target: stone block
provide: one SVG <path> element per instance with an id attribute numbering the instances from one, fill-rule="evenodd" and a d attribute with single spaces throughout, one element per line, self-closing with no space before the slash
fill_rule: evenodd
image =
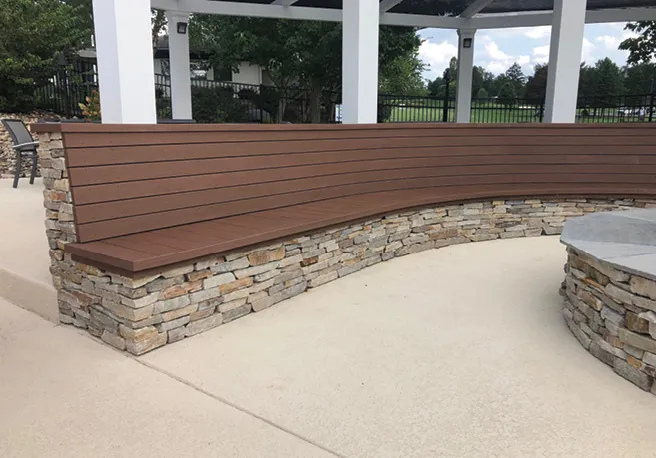
<path id="1" fill-rule="evenodd" d="M 157 327 L 160 332 L 165 332 L 185 325 L 190 322 L 190 317 L 189 315 L 183 316 L 179 318 L 161 323 Z"/>
<path id="2" fill-rule="evenodd" d="M 614 355 L 608 352 L 603 349 L 595 342 L 591 342 L 588 349 L 591 354 L 601 361 L 608 365 L 612 367 L 614 366 L 614 362 L 616 358 Z"/>
<path id="3" fill-rule="evenodd" d="M 642 389 L 648 391 L 651 389 L 653 381 L 651 377 L 636 369 L 626 362 L 618 358 L 614 362 L 614 369 L 616 373 L 635 384 Z"/>
<path id="4" fill-rule="evenodd" d="M 174 343 L 181 340 L 185 337 L 186 333 L 186 328 L 184 327 L 178 327 L 167 332 L 168 340 L 167 338 L 167 343 Z"/>
<path id="5" fill-rule="evenodd" d="M 622 327 L 619 332 L 619 337 L 621 341 L 632 346 L 651 353 L 656 353 L 656 341 L 650 337 L 645 336 L 630 331 Z"/>
<path id="6" fill-rule="evenodd" d="M 586 349 L 590 348 L 591 341 L 590 337 L 583 332 L 577 325 L 575 322 L 567 318 L 566 317 L 566 322 L 569 328 L 574 335 L 583 347 Z"/>
<path id="7" fill-rule="evenodd" d="M 218 310 L 224 315 L 232 310 L 236 309 L 241 307 L 247 303 L 247 298 L 243 297 L 245 298 L 240 298 L 232 301 L 221 304 L 218 306 Z"/>
<path id="8" fill-rule="evenodd" d="M 601 318 L 614 324 L 619 327 L 624 326 L 624 317 L 620 314 L 610 308 L 606 306 L 601 310 Z"/>
<path id="9" fill-rule="evenodd" d="M 251 277 L 244 278 L 220 285 L 219 290 L 221 294 L 228 294 L 241 289 L 250 287 L 253 283 L 253 278 Z"/>
<path id="10" fill-rule="evenodd" d="M 627 312 L 625 319 L 627 328 L 632 331 L 643 334 L 649 334 L 649 321 L 639 315 L 632 312 Z"/>
<path id="11" fill-rule="evenodd" d="M 101 337 L 101 340 L 115 348 L 119 350 L 126 350 L 126 343 L 125 339 L 107 330 L 103 330 Z"/>
<path id="12" fill-rule="evenodd" d="M 162 313 L 162 320 L 165 322 L 177 319 L 184 316 L 189 315 L 198 310 L 198 303 L 193 303 L 184 307 L 170 311 Z"/>
<path id="13" fill-rule="evenodd" d="M 634 275 L 630 279 L 630 287 L 632 292 L 641 296 L 656 300 L 656 282 L 652 280 Z"/>
<path id="14" fill-rule="evenodd" d="M 162 290 L 159 294 L 158 299 L 163 300 L 170 299 L 188 294 L 188 293 L 197 291 L 203 289 L 203 284 L 201 280 L 190 282 L 174 285 Z"/>
<path id="15" fill-rule="evenodd" d="M 190 296 L 181 296 L 175 298 L 156 302 L 154 305 L 154 313 L 158 314 L 167 312 L 185 307 L 191 303 Z M 200 291 L 197 293 L 192 293 L 192 295 L 204 292 L 208 291 Z M 199 301 L 193 301 L 196 302 L 201 302 Z"/>
<path id="16" fill-rule="evenodd" d="M 220 308 L 225 306 L 227 302 L 228 303 L 232 301 L 244 298 L 247 298 L 249 295 L 249 291 L 246 289 L 242 289 L 240 290 L 234 291 L 228 294 L 224 295 L 224 303 L 220 304 Z"/>
<path id="17" fill-rule="evenodd" d="M 186 336 L 192 336 L 216 327 L 223 323 L 223 316 L 219 313 L 215 313 L 215 314 L 207 318 L 202 319 L 194 322 L 189 323 L 186 328 Z"/>
<path id="18" fill-rule="evenodd" d="M 119 328 L 119 334 L 125 339 L 134 342 L 138 342 L 154 337 L 157 333 L 157 329 L 153 326 L 148 326 L 137 329 L 132 329 L 120 323 Z"/>
<path id="19" fill-rule="evenodd" d="M 189 297 L 191 303 L 199 303 L 216 299 L 220 296 L 220 287 L 216 287 L 214 288 L 206 289 L 196 292 L 190 294 Z"/>
<path id="20" fill-rule="evenodd" d="M 214 276 L 203 280 L 203 288 L 207 290 L 232 282 L 236 279 L 234 274 L 230 272 L 219 274 Z"/>
<path id="21" fill-rule="evenodd" d="M 627 344 L 625 344 L 623 349 L 627 354 L 632 356 L 635 358 L 642 359 L 643 357 L 646 353 L 642 350 Z"/>
<path id="22" fill-rule="evenodd" d="M 190 319 L 191 322 L 199 320 L 210 316 L 214 314 L 216 310 L 216 306 L 210 306 L 212 307 L 196 310 L 198 311 L 193 312 L 189 315 Z"/>
<path id="23" fill-rule="evenodd" d="M 265 250 L 253 252 L 248 254 L 247 257 L 251 266 L 257 266 L 261 265 L 266 264 L 273 261 L 278 261 L 284 258 L 285 254 L 285 249 L 283 245 L 273 250 Z"/>
<path id="24" fill-rule="evenodd" d="M 141 355 L 160 347 L 166 344 L 168 338 L 166 332 L 161 332 L 163 333 L 158 333 L 148 338 L 138 341 L 126 341 L 126 350 L 130 353 L 137 356 Z"/>
<path id="25" fill-rule="evenodd" d="M 195 269 L 193 264 L 188 265 L 184 265 L 167 269 L 161 272 L 161 276 L 165 278 L 171 278 L 190 273 Z"/>
<path id="26" fill-rule="evenodd" d="M 610 298 L 611 298 L 622 303 L 631 304 L 633 300 L 633 295 L 629 292 L 619 287 L 614 284 L 610 283 L 605 286 L 605 288 L 601 288 L 601 285 L 595 287 L 605 292 Z"/>
<path id="27" fill-rule="evenodd" d="M 279 266 L 279 261 L 275 261 L 269 263 L 257 266 L 247 268 L 235 271 L 234 274 L 236 278 L 241 279 L 246 277 L 253 276 L 275 269 Z M 209 279 L 204 281 L 211 280 Z"/>
<path id="28" fill-rule="evenodd" d="M 308 287 L 316 287 L 334 280 L 339 277 L 338 273 L 335 269 L 335 271 L 329 272 L 319 276 L 313 279 L 308 282 Z"/>
<path id="29" fill-rule="evenodd" d="M 135 321 L 139 321 L 149 318 L 153 313 L 154 307 L 152 304 L 138 309 L 131 308 L 123 304 L 108 300 L 103 299 L 102 306 L 116 316 L 133 322 Z"/>
<path id="30" fill-rule="evenodd" d="M 634 305 L 640 308 L 656 312 L 656 301 L 652 301 L 652 300 L 639 296 L 634 296 L 633 299 L 633 305 Z"/>

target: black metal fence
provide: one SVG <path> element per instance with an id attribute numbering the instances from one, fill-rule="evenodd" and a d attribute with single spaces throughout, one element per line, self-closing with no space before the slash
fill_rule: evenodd
<path id="1" fill-rule="evenodd" d="M 37 108 L 49 111 L 70 118 L 83 116 L 79 103 L 86 103 L 86 97 L 98 90 L 98 83 L 97 72 L 95 64 L 87 61 L 80 61 L 68 67 L 61 68 L 59 72 L 35 89 Z"/>
<path id="2" fill-rule="evenodd" d="M 301 87 L 285 88 L 195 79 L 191 81 L 193 117 L 199 123 L 341 123 L 341 91 L 313 91 Z M 36 89 L 38 107 L 69 118 L 82 116 L 79 103 L 85 103 L 85 98 L 99 88 L 95 65 L 78 64 L 74 69 L 68 68 L 63 70 Z M 580 97 L 577 104 L 576 121 L 584 123 L 649 122 L 656 121 L 656 94 L 591 97 Z M 380 94 L 378 105 L 378 122 L 455 122 L 456 101 L 453 97 L 417 96 L 405 96 Z M 471 123 L 538 123 L 544 121 L 545 105 L 544 99 L 503 99 L 495 98 L 473 99 L 471 107 Z M 163 75 L 155 75 L 155 85 L 158 119 L 171 119 L 171 90 L 170 77 Z"/>

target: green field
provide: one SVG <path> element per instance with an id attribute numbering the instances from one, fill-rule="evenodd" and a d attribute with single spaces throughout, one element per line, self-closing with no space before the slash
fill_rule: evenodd
<path id="1" fill-rule="evenodd" d="M 473 102 L 472 107 L 471 123 L 527 123 L 540 122 L 539 107 L 535 106 L 520 106 L 508 107 L 501 104 L 477 104 Z M 441 101 L 430 101 L 431 103 L 420 106 L 405 106 L 401 104 L 392 107 L 388 122 L 441 122 L 443 118 L 443 106 Z M 630 122 L 640 122 L 639 116 L 635 114 L 620 115 L 617 108 L 605 108 L 596 110 L 590 108 L 577 110 L 577 122 L 586 123 L 607 123 Z M 455 102 L 449 107 L 448 122 L 455 122 Z M 653 120 L 656 121 L 656 115 Z"/>

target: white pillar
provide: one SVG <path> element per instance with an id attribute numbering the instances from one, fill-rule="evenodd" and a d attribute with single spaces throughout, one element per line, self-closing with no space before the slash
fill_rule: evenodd
<path id="1" fill-rule="evenodd" d="M 156 123 L 153 51 L 151 37 L 151 12 L 149 0 L 93 0 L 95 34 L 102 118 L 102 123 Z"/>
<path id="2" fill-rule="evenodd" d="M 169 41 L 169 54 L 171 90 L 172 119 L 192 119 L 191 87 L 189 43 L 189 37 L 188 33 L 178 33 L 177 23 L 181 23 L 188 24 L 189 13 L 176 11 L 166 11 L 166 15 L 168 23 Z"/>
<path id="3" fill-rule="evenodd" d="M 379 13 L 379 0 L 348 0 L 343 2 L 342 62 L 343 66 L 342 75 L 342 120 L 343 124 L 368 123 L 377 123 L 378 71 Z"/>
<path id="4" fill-rule="evenodd" d="M 471 114 L 472 87 L 473 71 L 474 47 L 474 39 L 476 30 L 462 29 L 458 30 L 459 41 L 458 56 L 457 79 L 456 108 L 456 122 L 461 123 L 469 123 Z"/>
<path id="5" fill-rule="evenodd" d="M 554 0 L 553 24 L 551 34 L 550 53 L 547 82 L 545 117 L 545 122 L 556 123 L 575 123 L 580 68 L 585 24 L 586 0 Z"/>

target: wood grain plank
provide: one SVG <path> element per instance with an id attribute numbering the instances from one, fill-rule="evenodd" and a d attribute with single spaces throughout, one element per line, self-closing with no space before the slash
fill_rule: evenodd
<path id="1" fill-rule="evenodd" d="M 232 186 L 238 186 L 282 180 L 288 180 L 308 177 L 307 170 L 296 167 L 288 167 L 281 170 L 273 170 L 265 175 L 255 174 L 250 171 L 197 175 L 192 178 L 184 177 L 167 178 L 119 183 L 80 186 L 74 185 L 73 190 L 74 202 L 78 205 L 184 192 Z M 550 154 L 535 155 L 531 154 L 495 155 L 482 157 L 473 155 L 444 156 L 440 154 L 429 156 L 429 158 L 440 157 L 439 165 L 489 165 L 502 163 L 525 164 L 601 164 L 656 165 L 656 155 L 639 154 L 562 154 L 562 149 L 553 149 Z M 363 155 L 362 161 L 376 158 L 374 150 L 372 155 Z M 395 155 L 381 155 L 380 159 L 393 159 Z M 251 170 L 262 170 L 257 167 Z M 580 148 L 577 152 L 584 153 Z M 655 149 L 650 147 L 650 152 Z"/>
<path id="2" fill-rule="evenodd" d="M 413 168 L 391 168 L 367 172 L 354 172 L 324 177 L 320 176 L 294 180 L 287 180 L 267 183 L 265 178 L 260 184 L 226 188 L 220 188 L 167 195 L 76 206 L 77 224 L 84 224 L 92 222 L 165 211 L 268 196 L 302 192 L 310 190 L 364 183 L 432 177 L 485 175 L 514 173 L 519 174 L 556 174 L 561 173 L 600 174 L 644 174 L 644 167 L 640 165 L 598 165 L 594 164 L 574 165 L 516 165 L 509 163 L 490 166 L 475 165 L 465 166 L 434 167 L 429 164 L 423 167 L 419 165 Z"/>

